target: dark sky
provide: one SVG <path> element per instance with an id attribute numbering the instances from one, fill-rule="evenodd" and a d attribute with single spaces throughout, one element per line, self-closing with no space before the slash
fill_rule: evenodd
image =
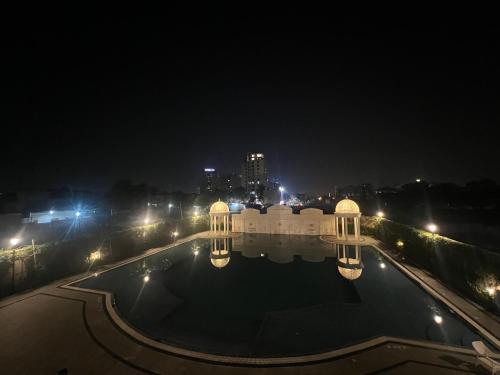
<path id="1" fill-rule="evenodd" d="M 2 140 L 2 176 L 0 190 L 24 186 L 50 187 L 70 185 L 75 188 L 106 189 L 117 179 L 125 178 L 157 185 L 162 188 L 193 190 L 205 165 L 224 171 L 238 170 L 247 150 L 266 153 L 271 175 L 281 178 L 290 191 L 330 191 L 334 185 L 369 182 L 379 185 L 405 182 L 420 176 L 432 181 L 462 182 L 485 177 L 500 180 L 498 140 L 493 134 L 500 124 L 500 56 L 500 28 L 494 20 L 472 19 L 367 20 L 330 14 L 320 17 L 301 16 L 301 12 L 288 11 L 273 15 L 225 14 L 196 15 L 172 9 L 155 17 L 101 17 L 72 15 L 13 19 L 3 47 L 7 78 L 3 85 L 7 95 Z"/>

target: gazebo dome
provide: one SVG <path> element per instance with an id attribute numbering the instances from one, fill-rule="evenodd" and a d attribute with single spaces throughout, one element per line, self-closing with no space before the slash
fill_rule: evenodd
<path id="1" fill-rule="evenodd" d="M 335 212 L 336 213 L 360 213 L 360 211 L 359 207 L 356 202 L 347 198 L 346 198 L 342 200 L 336 205 Z"/>
<path id="2" fill-rule="evenodd" d="M 217 268 L 221 268 L 226 267 L 230 260 L 230 258 L 228 255 L 227 257 L 221 258 L 211 258 L 210 260 L 213 266 Z"/>
<path id="3" fill-rule="evenodd" d="M 345 278 L 349 280 L 354 280 L 360 277 L 363 269 L 363 265 L 359 259 L 351 258 L 341 258 L 337 260 L 338 269 L 339 273 Z"/>
<path id="4" fill-rule="evenodd" d="M 222 214 L 229 213 L 229 208 L 227 204 L 219 200 L 219 201 L 214 203 L 210 208 L 210 214 Z"/>

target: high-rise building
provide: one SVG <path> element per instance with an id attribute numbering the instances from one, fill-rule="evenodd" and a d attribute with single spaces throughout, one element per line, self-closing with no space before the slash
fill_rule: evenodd
<path id="1" fill-rule="evenodd" d="M 217 177 L 216 170 L 213 168 L 205 168 L 204 170 L 204 174 L 205 178 L 204 181 L 204 185 L 202 188 L 202 190 L 210 192 L 213 192 L 216 188 L 217 181 Z"/>
<path id="2" fill-rule="evenodd" d="M 268 177 L 266 163 L 265 158 L 263 153 L 247 153 L 245 162 L 243 166 L 242 174 L 243 180 L 243 185 L 245 189 L 249 192 L 258 190 L 259 185 L 265 188 L 268 182 Z"/>

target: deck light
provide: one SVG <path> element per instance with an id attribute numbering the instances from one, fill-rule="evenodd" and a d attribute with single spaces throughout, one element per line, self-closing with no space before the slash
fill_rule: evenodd
<path id="1" fill-rule="evenodd" d="M 433 320 L 434 318 L 434 320 L 437 324 L 441 324 L 443 322 L 443 318 L 439 315 L 434 315 Z"/>

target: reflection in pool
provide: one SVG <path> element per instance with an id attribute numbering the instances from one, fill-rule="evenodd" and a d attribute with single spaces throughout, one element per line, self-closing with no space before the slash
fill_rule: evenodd
<path id="1" fill-rule="evenodd" d="M 162 342 L 203 352 L 234 356 L 284 356 L 317 353 L 335 349 L 382 335 L 437 342 L 470 347 L 473 340 L 480 338 L 471 328 L 452 311 L 434 299 L 383 258 L 376 249 L 366 246 L 332 245 L 312 236 L 262 235 L 246 234 L 230 239 L 198 239 L 175 247 L 79 282 L 75 286 L 112 292 L 115 297 L 116 308 L 122 317 L 145 335 Z"/>

